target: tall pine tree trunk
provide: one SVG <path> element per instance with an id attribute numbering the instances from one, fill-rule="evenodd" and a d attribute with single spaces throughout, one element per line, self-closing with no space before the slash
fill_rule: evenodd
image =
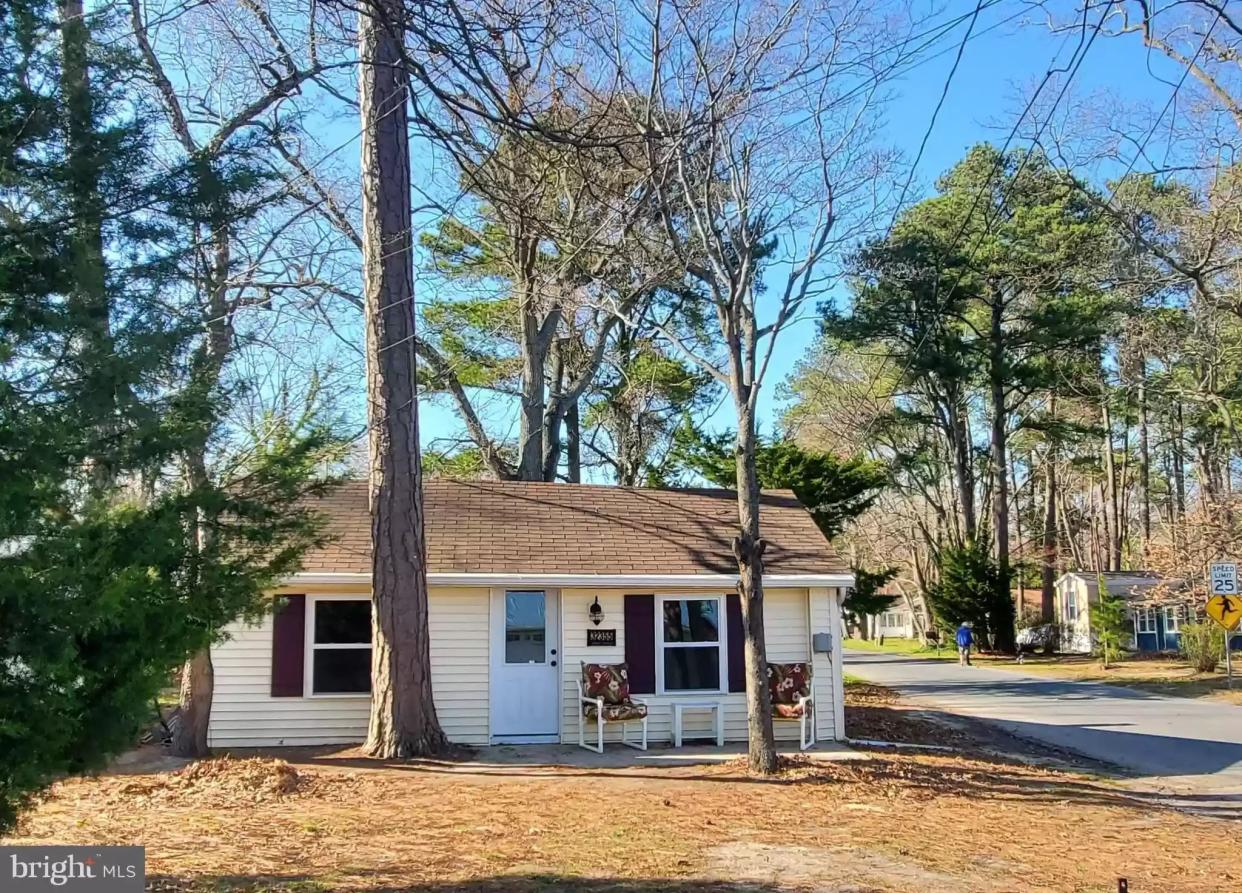
<path id="1" fill-rule="evenodd" d="M 1174 427 L 1172 438 L 1172 456 L 1174 487 L 1174 499 L 1173 504 L 1176 516 L 1176 520 L 1173 526 L 1173 537 L 1175 545 L 1185 541 L 1183 528 L 1185 524 L 1186 512 L 1186 491 L 1183 412 L 1180 400 L 1175 404 Z"/>
<path id="2" fill-rule="evenodd" d="M 990 380 L 991 424 L 991 460 L 993 476 L 992 515 L 999 579 L 1003 592 L 997 593 L 997 604 L 1010 600 L 1010 574 L 1009 502 L 1005 384 L 1003 370 L 1005 365 L 1003 324 L 1004 304 L 1003 297 L 998 294 L 993 296 L 991 307 L 989 375 Z M 993 624 L 996 649 L 1010 654 L 1015 648 L 1015 631 L 1012 623 L 1003 617 Z"/>
<path id="3" fill-rule="evenodd" d="M 975 507 L 974 476 L 969 435 L 966 424 L 964 411 L 955 411 L 951 422 L 955 433 L 953 439 L 953 454 L 954 472 L 962 514 L 964 538 L 970 543 L 976 538 L 978 525 Z"/>
<path id="4" fill-rule="evenodd" d="M 581 428 L 579 400 L 575 399 L 569 405 L 566 412 L 565 425 L 566 458 L 567 476 L 568 481 L 572 483 L 581 483 Z"/>
<path id="5" fill-rule="evenodd" d="M 70 219 L 67 262 L 72 270 L 73 289 L 66 301 L 67 310 L 74 317 L 80 337 L 71 360 L 79 368 L 85 402 L 95 412 L 88 434 L 90 445 L 87 456 L 90 490 L 100 496 L 115 483 L 116 471 L 112 455 L 115 445 L 122 383 L 116 377 L 107 276 L 107 266 L 104 253 L 104 202 L 100 186 L 103 159 L 98 137 L 95 103 L 90 80 L 90 31 L 85 17 L 83 0 L 59 0 L 62 61 L 60 83 L 63 100 L 65 147 L 64 172 L 67 182 Z"/>
<path id="6" fill-rule="evenodd" d="M 1105 557 L 1105 570 L 1120 570 L 1121 559 L 1120 552 L 1120 524 L 1113 436 L 1113 422 L 1106 394 L 1102 404 L 1102 424 L 1104 429 L 1103 454 L 1104 477 L 1102 499 L 1104 513 Z"/>
<path id="7" fill-rule="evenodd" d="M 1049 623 L 1054 619 L 1055 584 L 1058 553 L 1057 522 L 1057 498 L 1056 452 L 1055 443 L 1050 440 L 1045 460 L 1044 479 L 1045 486 L 1043 512 L 1041 566 L 1041 596 L 1040 609 L 1042 622 Z"/>
<path id="8" fill-rule="evenodd" d="M 401 52 L 404 0 L 380 0 L 359 15 L 359 99 L 362 133 L 363 282 L 367 349 L 367 386 L 370 429 L 370 505 L 372 521 L 373 628 L 372 707 L 365 751 L 379 758 L 406 758 L 437 753 L 447 746 L 433 703 L 430 666 L 426 564 L 416 380 L 410 163 L 408 137 L 409 78 Z"/>
<path id="9" fill-rule="evenodd" d="M 1014 531 L 1016 535 L 1016 555 L 1019 568 L 1023 567 L 1025 562 L 1024 537 L 1022 522 L 1021 493 L 1022 489 L 1018 483 L 1016 464 L 1016 454 L 1010 453 L 1009 474 L 1013 495 L 1012 515 L 1014 519 Z M 1020 570 L 1017 576 L 1017 593 L 1018 591 L 1016 614 L 1019 623 L 1023 623 L 1026 607 L 1026 595 L 1025 576 Z M 1033 467 L 1028 455 L 1028 468 Z"/>
<path id="10" fill-rule="evenodd" d="M 1140 472 L 1141 506 L 1141 520 L 1143 532 L 1143 552 L 1147 553 L 1151 538 L 1151 495 L 1150 480 L 1151 459 L 1149 435 L 1148 405 L 1145 368 L 1140 368 L 1138 387 Z"/>
<path id="11" fill-rule="evenodd" d="M 756 428 L 753 407 L 749 401 L 750 387 L 735 369 L 733 385 L 738 418 L 738 428 L 735 455 L 740 532 L 733 545 L 739 572 L 739 591 L 743 623 L 748 725 L 748 751 L 750 770 L 762 774 L 774 774 L 777 768 L 777 756 L 773 728 L 764 631 L 763 562 L 764 542 L 761 537 L 759 512 L 760 488 L 756 466 Z"/>

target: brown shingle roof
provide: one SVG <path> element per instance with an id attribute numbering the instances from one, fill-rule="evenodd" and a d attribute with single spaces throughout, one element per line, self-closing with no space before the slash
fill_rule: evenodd
<path id="1" fill-rule="evenodd" d="M 731 545 L 738 521 L 734 491 L 710 489 L 660 490 L 593 485 L 510 482 L 464 482 L 437 480 L 424 482 L 429 571 L 434 573 L 611 574 L 736 574 Z M 791 491 L 764 491 L 761 507 L 761 531 L 767 543 L 764 566 L 768 574 L 836 574 L 849 572 Z M 370 573 L 370 526 L 365 481 L 345 482 L 322 499 L 321 507 L 327 516 L 331 542 L 307 555 L 303 569 L 309 572 Z"/>

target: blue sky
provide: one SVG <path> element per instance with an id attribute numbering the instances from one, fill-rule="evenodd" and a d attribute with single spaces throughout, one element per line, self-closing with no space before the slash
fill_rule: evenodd
<path id="1" fill-rule="evenodd" d="M 936 177 L 959 160 L 972 145 L 985 140 L 1003 144 L 1031 93 L 1055 59 L 1063 66 L 1073 53 L 1077 38 L 1049 32 L 1038 9 L 1031 10 L 1025 0 L 1004 0 L 980 14 L 914 176 L 906 204 L 928 194 Z M 1062 115 L 1086 102 L 1099 109 L 1124 110 L 1147 107 L 1156 113 L 1165 105 L 1182 71 L 1160 55 L 1149 55 L 1136 36 L 1099 37 L 1090 48 L 1059 108 Z M 884 138 L 912 162 L 923 139 L 966 28 L 965 21 L 925 53 L 926 60 L 890 84 L 891 102 L 886 106 Z M 783 333 L 761 397 L 761 427 L 771 434 L 780 413 L 778 387 L 815 342 L 816 323 L 806 318 Z M 448 404 L 435 399 L 422 404 L 423 440 L 425 444 L 461 431 L 456 415 Z M 933 21 L 948 21 L 970 12 L 976 5 L 968 0 L 949 0 Z M 718 429 L 732 427 L 732 410 L 725 402 L 708 423 Z M 1054 80 L 1044 91 L 1043 99 L 1050 102 L 1060 89 L 1060 82 Z M 1029 138 L 1016 138 L 1013 147 L 1029 145 Z"/>

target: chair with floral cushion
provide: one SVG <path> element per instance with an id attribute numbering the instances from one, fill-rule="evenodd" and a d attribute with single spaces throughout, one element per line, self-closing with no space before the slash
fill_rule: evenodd
<path id="1" fill-rule="evenodd" d="M 797 720 L 800 724 L 800 750 L 806 750 L 816 743 L 814 725 L 810 667 L 806 662 L 768 663 L 768 677 L 774 720 Z"/>
<path id="2" fill-rule="evenodd" d="M 617 723 L 621 724 L 621 743 L 637 749 L 647 751 L 648 705 L 630 697 L 627 663 L 611 664 L 596 664 L 583 662 L 581 678 L 577 682 L 579 699 L 578 720 L 579 746 L 603 754 L 605 723 Z M 631 742 L 626 738 L 627 723 L 641 721 L 641 742 Z M 593 720 L 596 725 L 596 744 L 586 743 L 585 723 Z"/>

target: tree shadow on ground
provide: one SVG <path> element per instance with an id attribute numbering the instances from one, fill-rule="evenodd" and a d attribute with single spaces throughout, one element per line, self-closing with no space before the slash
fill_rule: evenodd
<path id="1" fill-rule="evenodd" d="M 428 882 L 405 885 L 377 886 L 362 881 L 361 877 L 374 872 L 358 872 L 343 880 L 302 875 L 213 875 L 186 877 L 170 875 L 152 875 L 147 878 L 147 890 L 153 893 L 317 893 L 351 893 L 356 890 L 371 893 L 551 893 L 555 891 L 562 893 L 777 893 L 781 888 L 772 885 L 696 879 L 658 878 L 625 879 L 529 874 L 497 876 L 461 881 Z M 854 887 L 852 893 L 867 893 L 866 888 Z"/>
<path id="2" fill-rule="evenodd" d="M 1035 771 L 1002 758 L 984 756 L 972 757 L 969 762 L 947 759 L 911 759 L 906 755 L 896 754 L 891 756 L 877 756 L 872 760 L 835 766 L 831 775 L 810 774 L 798 781 L 805 784 L 829 784 L 849 781 L 878 788 L 897 788 L 905 796 L 924 797 L 956 796 L 974 799 L 1008 800 L 1149 810 L 1156 809 L 1183 811 L 1223 818 L 1242 818 L 1242 793 L 1203 793 L 1171 794 L 1167 792 L 1119 788 L 1106 781 L 1097 781 L 1088 776 Z"/>

